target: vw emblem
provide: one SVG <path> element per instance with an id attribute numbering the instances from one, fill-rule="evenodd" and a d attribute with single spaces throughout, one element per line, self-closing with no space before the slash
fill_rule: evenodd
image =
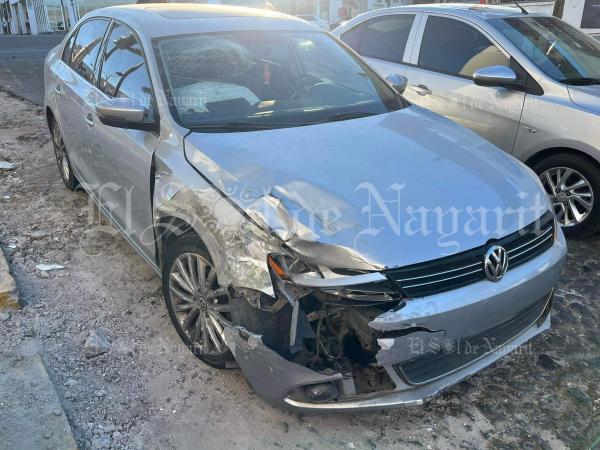
<path id="1" fill-rule="evenodd" d="M 506 250 L 504 247 L 497 245 L 491 245 L 486 252 L 484 260 L 484 271 L 486 276 L 490 281 L 497 282 L 501 280 L 508 268 L 508 255 Z"/>

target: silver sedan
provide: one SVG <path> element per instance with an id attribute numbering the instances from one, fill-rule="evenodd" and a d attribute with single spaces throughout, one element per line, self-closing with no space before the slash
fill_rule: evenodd
<path id="1" fill-rule="evenodd" d="M 204 362 L 220 368 L 240 366 L 257 393 L 276 404 L 300 410 L 329 411 L 384 408 L 417 403 L 485 367 L 548 328 L 553 289 L 565 259 L 566 245 L 542 186 L 529 169 L 479 136 L 444 118 L 407 102 L 401 95 L 407 80 L 395 75 L 383 80 L 336 39 L 297 18 L 253 9 L 171 4 L 121 6 L 89 13 L 47 57 L 45 69 L 45 107 L 61 177 L 69 190 L 83 187 L 150 266 L 162 277 L 163 293 L 170 318 L 185 345 Z"/>

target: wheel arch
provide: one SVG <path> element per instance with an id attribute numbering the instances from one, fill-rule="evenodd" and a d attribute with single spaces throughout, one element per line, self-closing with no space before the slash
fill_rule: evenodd
<path id="1" fill-rule="evenodd" d="M 180 217 L 173 215 L 165 215 L 158 218 L 155 225 L 158 252 L 157 263 L 158 267 L 162 267 L 162 263 L 164 260 L 164 256 L 165 250 L 170 242 L 182 236 L 189 234 L 193 234 L 203 248 L 214 261 L 213 257 L 208 247 L 196 229 L 187 221 Z"/>
<path id="2" fill-rule="evenodd" d="M 48 125 L 49 129 L 51 129 L 51 125 L 54 120 L 56 120 L 55 117 L 55 116 L 50 106 L 46 106 L 45 113 L 47 125 Z"/>
<path id="3" fill-rule="evenodd" d="M 579 166 L 583 164 L 589 173 L 586 177 L 588 182 L 592 184 L 593 192 L 597 192 L 600 181 L 600 162 L 586 151 L 579 150 L 569 147 L 555 147 L 540 151 L 528 158 L 525 162 L 532 169 L 537 165 L 541 163 L 547 158 L 560 155 L 565 159 L 574 163 Z M 590 217 L 581 222 L 576 223 L 574 227 L 562 227 L 566 236 L 572 238 L 586 238 L 595 234 L 600 230 L 600 210 L 598 210 L 598 205 L 593 205 L 593 209 L 589 211 Z M 569 162 L 565 162 L 564 165 L 568 166 Z"/>
<path id="4" fill-rule="evenodd" d="M 531 167 L 540 161 L 549 156 L 553 154 L 560 153 L 566 153 L 576 155 L 583 157 L 588 160 L 595 166 L 600 169 L 600 161 L 592 156 L 588 153 L 584 151 L 569 147 L 552 147 L 545 149 L 541 150 L 528 157 L 525 162 L 527 166 Z"/>

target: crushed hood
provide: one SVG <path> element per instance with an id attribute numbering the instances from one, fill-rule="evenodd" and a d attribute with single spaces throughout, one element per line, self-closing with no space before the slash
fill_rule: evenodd
<path id="1" fill-rule="evenodd" d="M 600 85 L 590 85 L 588 86 L 568 86 L 569 95 L 572 101 L 577 105 L 600 114 Z"/>
<path id="2" fill-rule="evenodd" d="M 185 150 L 188 161 L 207 179 L 236 203 L 262 227 L 274 233 L 308 260 L 335 268 L 378 269 L 422 262 L 473 248 L 517 230 L 537 219 L 547 207 L 547 200 L 529 169 L 475 134 L 452 122 L 424 109 L 412 106 L 396 112 L 364 118 L 302 127 L 235 133 L 191 133 L 186 139 Z M 501 228 L 488 224 L 485 228 L 468 213 L 468 208 L 475 212 L 480 208 L 490 211 L 521 211 L 503 215 Z M 497 216 L 486 215 L 488 222 Z"/>

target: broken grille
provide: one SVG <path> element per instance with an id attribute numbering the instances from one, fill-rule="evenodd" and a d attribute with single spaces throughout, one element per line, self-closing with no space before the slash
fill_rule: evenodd
<path id="1" fill-rule="evenodd" d="M 395 370 L 408 384 L 415 385 L 427 383 L 453 372 L 498 349 L 505 350 L 501 348 L 537 321 L 539 325 L 547 316 L 550 310 L 552 298 L 552 291 L 509 320 L 479 335 L 445 343 L 440 351 L 415 358 L 406 362 L 394 365 Z"/>
<path id="2" fill-rule="evenodd" d="M 485 279 L 483 267 L 483 257 L 489 244 L 447 257 L 427 262 L 399 268 L 387 270 L 386 275 L 395 282 L 409 298 L 421 297 L 440 293 L 468 285 Z M 554 215 L 549 211 L 538 220 L 524 228 L 492 243 L 503 246 L 507 250 L 509 258 L 508 271 L 513 268 L 543 253 L 553 245 L 554 229 Z"/>

